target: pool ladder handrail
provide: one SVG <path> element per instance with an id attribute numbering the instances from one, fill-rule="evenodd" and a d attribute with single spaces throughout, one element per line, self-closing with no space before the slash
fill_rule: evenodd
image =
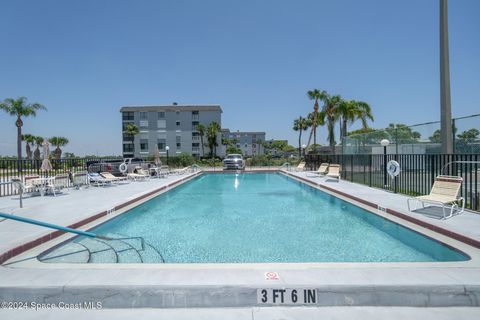
<path id="1" fill-rule="evenodd" d="M 143 259 L 139 251 L 145 250 L 145 242 L 144 238 L 139 236 L 129 237 L 114 238 L 86 231 L 83 231 L 71 228 L 53 224 L 37 220 L 13 215 L 0 212 L 0 218 L 2 218 L 21 222 L 35 225 L 57 230 L 62 231 L 67 233 L 71 233 L 90 238 L 94 240 L 102 243 L 106 245 L 112 249 L 116 256 L 116 262 L 118 262 L 118 253 L 123 252 L 129 250 L 134 250 L 137 254 L 143 263 Z M 118 251 L 112 246 L 105 241 L 119 241 L 123 243 L 128 247 L 131 249 L 126 249 Z M 139 239 L 141 244 L 141 249 L 137 250 L 133 245 L 124 240 L 130 240 L 132 239 Z M 149 245 L 160 257 L 163 264 L 164 258 L 157 249 L 150 245 Z M 87 248 L 89 255 L 89 262 L 91 259 L 92 254 L 91 250 Z M 84 247 L 86 246 L 80 244 Z"/>

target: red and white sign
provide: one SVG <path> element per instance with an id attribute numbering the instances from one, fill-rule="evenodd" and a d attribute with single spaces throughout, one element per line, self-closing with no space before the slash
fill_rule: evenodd
<path id="1" fill-rule="evenodd" d="M 265 279 L 268 280 L 280 280 L 279 274 L 276 272 L 266 272 L 265 275 Z"/>

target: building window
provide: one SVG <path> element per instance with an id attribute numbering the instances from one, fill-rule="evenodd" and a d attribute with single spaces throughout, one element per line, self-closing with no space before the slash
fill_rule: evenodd
<path id="1" fill-rule="evenodd" d="M 180 126 L 180 121 L 178 120 L 177 119 L 176 124 L 177 127 Z"/>
<path id="2" fill-rule="evenodd" d="M 180 149 L 181 147 L 181 143 L 177 142 L 176 145 L 177 149 Z"/>
<path id="3" fill-rule="evenodd" d="M 164 139 L 158 139 L 157 144 L 159 150 L 161 151 L 165 150 L 166 142 L 166 140 Z"/>
<path id="4" fill-rule="evenodd" d="M 244 146 L 246 149 L 248 146 L 248 144 L 246 142 Z"/>
<path id="5" fill-rule="evenodd" d="M 123 120 L 126 121 L 133 121 L 134 119 L 134 112 L 123 112 L 122 117 Z"/>
<path id="6" fill-rule="evenodd" d="M 124 132 L 123 137 L 123 141 L 134 141 L 134 137 L 133 135 L 125 134 Z"/>
<path id="7" fill-rule="evenodd" d="M 140 139 L 140 151 L 144 152 L 147 151 L 148 151 L 148 139 Z"/>
<path id="8" fill-rule="evenodd" d="M 180 113 L 180 111 L 176 111 L 176 112 L 177 117 Z"/>
<path id="9" fill-rule="evenodd" d="M 123 152 L 126 153 L 130 152 L 133 153 L 134 151 L 134 145 L 132 144 L 123 144 Z"/>
<path id="10" fill-rule="evenodd" d="M 139 119 L 142 120 L 147 120 L 147 112 L 139 112 Z"/>
<path id="11" fill-rule="evenodd" d="M 157 120 L 157 128 L 166 128 L 166 120 L 162 119 L 164 120 Z"/>
<path id="12" fill-rule="evenodd" d="M 157 113 L 158 119 L 164 119 L 165 117 L 165 112 L 159 112 Z"/>

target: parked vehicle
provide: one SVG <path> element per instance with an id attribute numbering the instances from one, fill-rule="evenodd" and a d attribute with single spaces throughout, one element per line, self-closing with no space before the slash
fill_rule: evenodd
<path id="1" fill-rule="evenodd" d="M 132 173 L 135 169 L 135 168 L 139 166 L 145 169 L 148 169 L 148 164 L 143 161 L 145 160 L 138 158 L 127 158 L 123 160 L 95 160 L 87 162 L 88 173 L 92 173 L 109 172 L 116 176 L 121 176 L 128 173 Z"/>
<path id="2" fill-rule="evenodd" d="M 226 170 L 232 169 L 237 170 L 244 170 L 245 168 L 245 160 L 244 160 L 242 155 L 240 154 L 228 154 L 223 161 L 223 169 Z"/>

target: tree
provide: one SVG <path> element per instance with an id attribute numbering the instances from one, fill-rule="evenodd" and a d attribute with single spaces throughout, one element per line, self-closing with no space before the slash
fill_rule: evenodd
<path id="1" fill-rule="evenodd" d="M 139 133 L 139 129 L 135 124 L 131 123 L 130 123 L 128 124 L 127 125 L 125 131 L 126 134 L 133 137 Z"/>
<path id="2" fill-rule="evenodd" d="M 21 146 L 22 138 L 22 130 L 23 122 L 22 118 L 29 117 L 35 117 L 38 111 L 43 110 L 47 111 L 46 107 L 38 103 L 28 104 L 26 97 L 21 97 L 16 99 L 10 98 L 5 99 L 0 105 L 0 109 L 13 116 L 17 117 L 15 124 L 17 128 L 17 156 L 20 161 L 22 158 L 22 144 Z"/>
<path id="3" fill-rule="evenodd" d="M 42 145 L 44 141 L 44 138 L 40 136 L 35 136 L 34 139 L 34 143 L 35 141 L 36 148 L 33 154 L 34 160 L 40 160 L 41 158 L 40 154 L 40 149 L 39 149 Z"/>
<path id="4" fill-rule="evenodd" d="M 356 130 L 347 133 L 347 136 L 349 139 L 356 140 L 362 144 L 360 145 L 373 144 L 380 144 L 380 141 L 384 139 L 389 139 L 390 137 L 388 133 L 384 130 L 380 130 L 371 128 L 364 128 Z"/>
<path id="5" fill-rule="evenodd" d="M 210 152 L 212 159 L 215 154 L 216 157 L 216 147 L 218 146 L 217 137 L 218 133 L 221 129 L 220 125 L 216 122 L 215 121 L 211 122 L 207 128 L 207 140 Z"/>
<path id="6" fill-rule="evenodd" d="M 340 140 L 343 144 L 343 140 L 347 135 L 347 126 L 359 119 L 362 123 L 362 128 L 368 128 L 368 124 L 367 121 L 368 119 L 373 121 L 373 117 L 372 115 L 370 106 L 366 103 L 361 101 L 351 100 L 342 100 L 339 104 L 336 110 L 340 119 Z"/>
<path id="7" fill-rule="evenodd" d="M 391 123 L 385 130 L 390 136 L 391 142 L 396 143 L 394 144 L 408 143 L 412 143 L 417 141 L 421 138 L 421 134 L 418 132 L 414 131 L 413 132 L 411 128 L 404 124 L 395 124 Z"/>
<path id="8" fill-rule="evenodd" d="M 242 150 L 239 148 L 235 146 L 231 145 L 229 145 L 226 149 L 226 153 L 229 154 L 242 154 Z"/>
<path id="9" fill-rule="evenodd" d="M 462 132 L 462 133 L 457 135 L 457 136 L 463 143 L 468 144 L 474 143 L 477 139 L 480 133 L 478 129 L 473 128 L 468 130 Z"/>
<path id="10" fill-rule="evenodd" d="M 62 150 L 59 148 L 68 144 L 69 142 L 69 140 L 67 138 L 63 137 L 53 137 L 48 140 L 52 145 L 56 146 L 56 148 L 53 153 L 55 159 L 61 159 Z"/>
<path id="11" fill-rule="evenodd" d="M 22 137 L 22 141 L 24 141 L 26 145 L 26 155 L 28 160 L 31 160 L 32 158 L 31 143 L 33 146 L 34 142 L 34 136 L 30 134 L 23 134 Z"/>
<path id="12" fill-rule="evenodd" d="M 202 156 L 204 156 L 204 138 L 206 131 L 206 127 L 202 124 L 198 124 L 197 126 L 197 130 L 199 133 L 201 143 L 202 151 Z"/>
<path id="13" fill-rule="evenodd" d="M 325 91 L 321 91 L 317 89 L 314 89 L 307 92 L 307 95 L 310 100 L 314 100 L 314 109 L 312 123 L 312 130 L 313 134 L 314 144 L 316 144 L 316 132 L 318 115 L 319 105 L 318 103 L 319 99 L 323 99 L 328 95 Z"/>
<path id="14" fill-rule="evenodd" d="M 306 119 L 300 116 L 300 117 L 294 120 L 293 130 L 295 131 L 299 131 L 298 147 L 299 157 L 300 159 L 302 155 L 301 148 L 301 142 L 302 132 L 308 129 L 309 125 L 309 123 L 308 119 Z"/>
<path id="15" fill-rule="evenodd" d="M 338 119 L 338 113 L 337 109 L 339 105 L 342 101 L 341 97 L 339 95 L 331 96 L 325 92 L 320 98 L 324 104 L 321 111 L 318 116 L 322 119 L 322 122 L 326 123 L 328 132 L 327 138 L 329 142 L 330 148 L 332 153 L 335 153 L 335 135 L 334 130 L 335 124 Z"/>
<path id="16" fill-rule="evenodd" d="M 429 138 L 430 141 L 434 143 L 440 143 L 441 141 L 441 133 L 440 129 L 436 129 L 438 130 L 435 130 L 433 134 Z"/>

